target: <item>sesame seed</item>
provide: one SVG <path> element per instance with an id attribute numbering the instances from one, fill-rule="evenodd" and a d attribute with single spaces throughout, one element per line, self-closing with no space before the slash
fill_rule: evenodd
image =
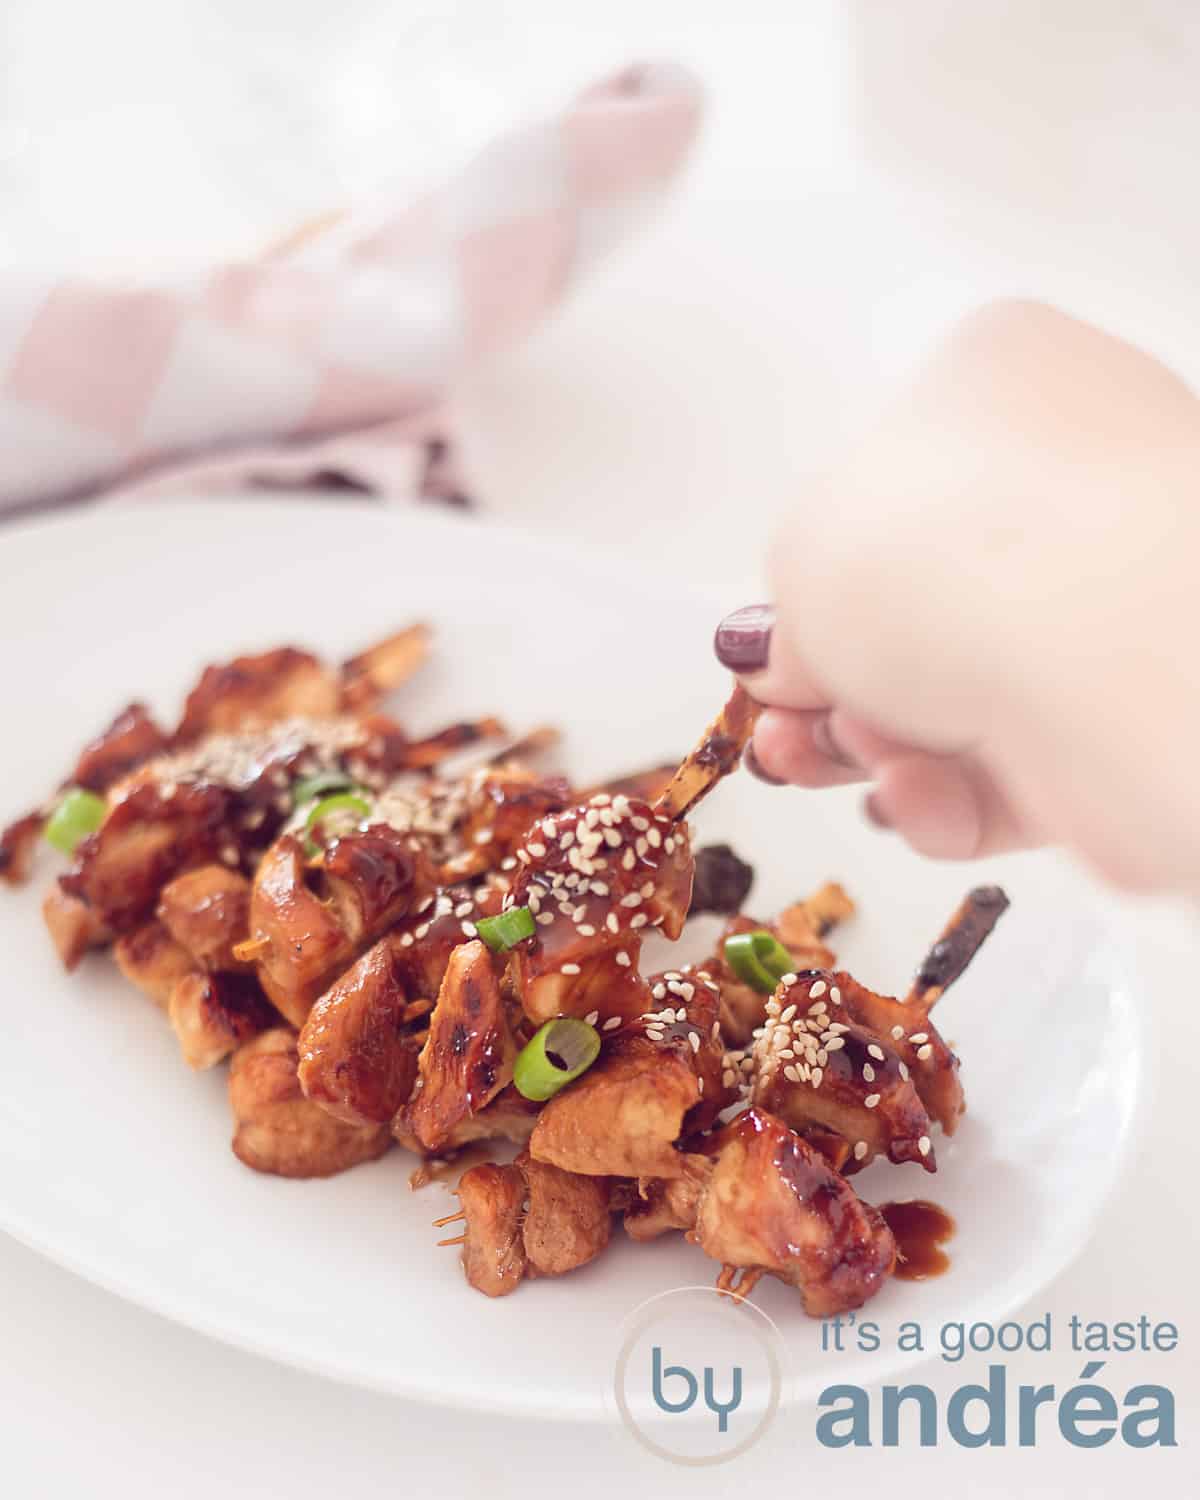
<path id="1" fill-rule="evenodd" d="M 630 966 L 631 961 L 628 953 L 623 950 L 616 952 L 615 958 L 616 962 L 619 966 L 626 967 Z"/>
<path id="2" fill-rule="evenodd" d="M 899 1072 L 902 1080 L 907 1081 L 910 1076 L 907 1066 L 903 1061 L 899 1061 L 898 1066 Z"/>
<path id="3" fill-rule="evenodd" d="M 430 928 L 430 923 L 425 923 L 418 927 L 415 932 L 415 936 L 417 940 L 422 940 L 428 935 Z"/>
<path id="4" fill-rule="evenodd" d="M 461 903 L 454 908 L 454 915 L 458 918 L 466 917 L 471 911 L 474 905 L 473 901 L 468 900 Z"/>
<path id="5" fill-rule="evenodd" d="M 646 1035 L 653 1040 L 657 1041 L 661 1041 L 665 1040 L 665 1033 L 661 1027 L 651 1026 L 646 1026 Z"/>
<path id="6" fill-rule="evenodd" d="M 613 1016 L 605 1020 L 601 1029 L 606 1032 L 617 1029 L 622 1023 L 620 1016 Z"/>
<path id="7" fill-rule="evenodd" d="M 604 807 L 609 805 L 612 801 L 610 794 L 602 792 L 594 795 L 590 800 L 593 807 Z"/>
<path id="8" fill-rule="evenodd" d="M 646 833 L 647 840 L 651 847 L 657 848 L 661 846 L 662 842 L 662 837 L 657 828 L 649 827 Z"/>
<path id="9" fill-rule="evenodd" d="M 832 1052 L 844 1048 L 844 1038 L 839 1036 L 833 1036 L 824 1043 L 826 1052 Z"/>
<path id="10" fill-rule="evenodd" d="M 630 922 L 630 927 L 635 930 L 640 928 L 646 924 L 648 919 L 645 914 L 639 912 L 633 916 Z"/>
<path id="11" fill-rule="evenodd" d="M 839 987 L 833 985 L 830 990 L 830 998 L 834 1004 L 841 1004 L 841 993 Z"/>
<path id="12" fill-rule="evenodd" d="M 400 945 L 403 947 L 407 947 L 412 945 L 414 941 L 413 933 L 407 932 L 400 937 Z"/>
<path id="13" fill-rule="evenodd" d="M 704 1078 L 700 1075 L 697 1079 L 697 1087 L 699 1096 L 703 1096 L 704 1090 Z"/>
<path id="14" fill-rule="evenodd" d="M 918 1150 L 922 1156 L 927 1156 L 931 1149 L 931 1141 L 929 1135 L 922 1135 L 918 1141 Z"/>
<path id="15" fill-rule="evenodd" d="M 494 830 L 488 828 L 484 828 L 476 831 L 474 835 L 474 844 L 483 846 L 492 842 L 494 837 Z"/>
<path id="16" fill-rule="evenodd" d="M 864 1101 L 864 1106 L 870 1109 L 876 1107 L 880 1101 L 881 1097 L 880 1093 L 874 1093 L 865 1097 Z"/>
<path id="17" fill-rule="evenodd" d="M 722 1074 L 722 1083 L 725 1088 L 731 1088 L 736 1083 L 737 1074 L 733 1069 L 725 1068 Z"/>
<path id="18" fill-rule="evenodd" d="M 559 836 L 559 848 L 565 851 L 569 849 L 574 842 L 575 838 L 574 830 L 568 828 Z"/>
<path id="19" fill-rule="evenodd" d="M 664 842 L 665 853 L 669 855 L 673 853 L 676 845 L 676 841 L 674 837 L 668 836 Z"/>
<path id="20" fill-rule="evenodd" d="M 656 983 L 651 990 L 652 999 L 660 1000 L 664 999 L 666 995 L 666 988 L 664 984 L 660 983 Z"/>
<path id="21" fill-rule="evenodd" d="M 609 892 L 609 887 L 605 882 L 598 880 L 593 880 L 590 884 L 590 889 L 592 893 L 600 896 L 606 896 Z"/>
<path id="22" fill-rule="evenodd" d="M 823 1072 L 822 1067 L 812 1068 L 810 1078 L 811 1086 L 815 1089 L 819 1088 L 823 1077 Z"/>
<path id="23" fill-rule="evenodd" d="M 535 920 L 538 925 L 549 925 L 553 923 L 554 919 L 554 914 L 550 912 L 541 912 L 536 915 Z"/>
<path id="24" fill-rule="evenodd" d="M 477 928 L 473 922 L 465 920 L 461 924 L 461 930 L 468 939 L 474 939 L 477 935 Z"/>
<path id="25" fill-rule="evenodd" d="M 619 905 L 625 908 L 635 908 L 641 905 L 642 897 L 640 893 L 636 891 L 631 891 L 620 899 Z"/>
<path id="26" fill-rule="evenodd" d="M 916 1046 L 928 1042 L 928 1034 L 924 1032 L 910 1034 L 909 1041 Z"/>
<path id="27" fill-rule="evenodd" d="M 694 1031 L 688 1031 L 688 1041 L 694 1053 L 698 1053 L 701 1043 L 701 1039 L 698 1033 Z"/>
<path id="28" fill-rule="evenodd" d="M 891 1027 L 891 1035 L 893 1039 L 898 1040 L 902 1038 L 904 1034 L 904 1030 L 902 1026 L 898 1024 Z"/>
<path id="29" fill-rule="evenodd" d="M 605 830 L 604 841 L 609 847 L 616 848 L 620 847 L 623 841 L 619 832 L 614 829 L 610 828 Z"/>
<path id="30" fill-rule="evenodd" d="M 790 1063 L 784 1066 L 783 1071 L 785 1078 L 792 1082 L 797 1083 L 801 1081 L 799 1073 L 797 1069 L 793 1064 Z"/>
<path id="31" fill-rule="evenodd" d="M 779 1019 L 781 1023 L 786 1023 L 790 1022 L 796 1013 L 797 1008 L 795 1004 L 790 1004 L 781 1013 Z"/>
<path id="32" fill-rule="evenodd" d="M 530 855 L 536 858 L 544 858 L 547 852 L 547 848 L 545 844 L 539 841 L 528 843 L 527 848 Z"/>
<path id="33" fill-rule="evenodd" d="M 617 933 L 619 929 L 619 923 L 615 913 L 609 912 L 606 917 L 605 924 L 608 930 L 613 933 Z"/>
<path id="34" fill-rule="evenodd" d="M 819 980 L 810 987 L 809 996 L 811 1000 L 815 1000 L 824 994 L 827 988 L 826 984 L 823 980 Z"/>
<path id="35" fill-rule="evenodd" d="M 931 1044 L 925 1044 L 918 1049 L 917 1056 L 919 1060 L 926 1061 L 933 1055 L 933 1049 Z"/>
<path id="36" fill-rule="evenodd" d="M 579 975 L 581 971 L 580 965 L 573 963 L 565 963 L 560 967 L 560 972 L 565 975 Z"/>
<path id="37" fill-rule="evenodd" d="M 869 1083 L 874 1081 L 875 1075 L 875 1069 L 868 1063 L 864 1063 L 862 1071 L 864 1080 Z"/>
<path id="38" fill-rule="evenodd" d="M 885 1055 L 880 1047 L 874 1043 L 870 1043 L 867 1048 L 868 1053 L 878 1061 L 885 1061 Z"/>
<path id="39" fill-rule="evenodd" d="M 860 1161 L 867 1155 L 869 1147 L 865 1140 L 860 1140 L 855 1144 L 854 1151 L 854 1155 L 855 1159 Z"/>
<path id="40" fill-rule="evenodd" d="M 584 1020 L 586 1025 L 594 1026 L 599 1018 L 599 1014 L 598 1010 L 593 1010 L 585 1016 Z"/>
<path id="41" fill-rule="evenodd" d="M 524 864 L 528 865 L 531 861 L 530 855 L 528 853 L 525 849 L 518 849 L 517 854 L 517 858 Z"/>

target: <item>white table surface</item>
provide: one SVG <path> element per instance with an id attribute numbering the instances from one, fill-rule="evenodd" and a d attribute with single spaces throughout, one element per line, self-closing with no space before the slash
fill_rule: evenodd
<path id="1" fill-rule="evenodd" d="M 501 3 L 319 6 L 312 0 L 165 7 L 137 0 L 84 9 L 60 0 L 10 0 L 0 21 L 0 257 L 148 263 L 254 247 L 291 222 L 385 178 L 418 182 L 515 111 L 551 100 L 596 69 L 637 54 L 679 55 L 702 71 L 714 91 L 709 134 L 690 180 L 655 227 L 599 274 L 550 329 L 474 377 L 460 396 L 467 455 L 480 493 L 495 512 L 600 545 L 668 548 L 711 586 L 715 608 L 754 598 L 773 516 L 804 501 L 805 474 L 954 313 L 984 295 L 1017 291 L 1047 296 L 1151 346 L 1200 382 L 1200 211 L 1194 187 L 1200 68 L 1196 15 L 1184 0 L 1129 7 L 1116 0 L 953 6 L 946 0 L 805 5 L 608 4 L 603 8 Z M 922 1451 L 822 1454 L 781 1430 L 728 1471 L 686 1472 L 649 1459 L 617 1431 L 468 1419 L 335 1385 L 226 1348 L 108 1296 L 0 1236 L 0 1494 L 25 1495 L 325 1495 L 342 1491 L 593 1495 L 624 1479 L 657 1494 L 716 1493 L 719 1486 L 788 1477 L 858 1495 L 885 1483 L 899 1496 L 925 1494 L 933 1474 Z M 1200 1470 L 1189 1442 L 1200 1407 L 1196 1265 L 1200 1226 L 1188 1149 L 1200 1020 L 1195 984 L 1200 942 L 1191 918 L 1160 911 L 1129 914 L 1141 951 L 1154 1056 L 1138 1153 L 1080 1262 L 1030 1303 L 1028 1314 L 1171 1318 L 1182 1332 L 1175 1355 L 1115 1357 L 1112 1387 L 1163 1380 L 1175 1389 L 1182 1446 L 1172 1451 L 1078 1450 L 1049 1438 L 1036 1451 L 938 1449 L 935 1493 L 1116 1496 L 1140 1485 L 1169 1498 L 1197 1493 Z M 1013 1376 L 1074 1383 L 1081 1361 L 1058 1354 Z M 933 1361 L 921 1376 L 946 1393 L 964 1377 Z"/>

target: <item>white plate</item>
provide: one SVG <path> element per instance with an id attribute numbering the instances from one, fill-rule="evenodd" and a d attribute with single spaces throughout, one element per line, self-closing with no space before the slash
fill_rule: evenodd
<path id="1" fill-rule="evenodd" d="M 709 1282 L 717 1268 L 677 1237 L 640 1248 L 622 1238 L 586 1270 L 491 1303 L 466 1287 L 454 1251 L 435 1249 L 431 1222 L 451 1202 L 440 1184 L 414 1195 L 406 1184 L 412 1160 L 399 1152 L 328 1182 L 294 1183 L 250 1173 L 230 1154 L 224 1071 L 189 1074 L 162 1017 L 96 956 L 70 979 L 60 971 L 36 911 L 54 859 L 48 850 L 32 889 L 0 896 L 6 1023 L 0 1066 L 0 1225 L 84 1276 L 181 1322 L 292 1364 L 411 1397 L 533 1416 L 601 1417 L 619 1323 L 645 1298 L 673 1286 Z M 552 719 L 568 728 L 565 763 L 582 777 L 678 755 L 710 717 L 728 685 L 708 650 L 715 610 L 664 567 L 656 578 L 635 562 L 586 555 L 476 523 L 341 504 L 262 501 L 95 511 L 8 530 L 0 539 L 7 723 L 2 753 L 6 811 L 15 814 L 57 780 L 82 741 L 134 695 L 169 713 L 202 662 L 290 640 L 337 656 L 416 616 L 437 624 L 437 660 L 394 704 L 415 730 L 495 709 L 517 728 Z M 970 1114 L 952 1143 L 938 1141 L 939 1175 L 877 1165 L 855 1182 L 869 1198 L 933 1197 L 958 1219 L 950 1273 L 935 1281 L 890 1285 L 871 1307 L 882 1322 L 998 1319 L 1034 1294 L 1080 1249 L 1122 1167 L 1143 1056 L 1132 985 L 1090 888 L 1055 859 L 1024 857 L 973 870 L 922 863 L 860 822 L 851 797 L 780 792 L 736 776 L 698 814 L 698 839 L 728 838 L 758 866 L 754 908 L 766 914 L 828 877 L 843 879 L 861 906 L 840 942 L 841 957 L 871 985 L 898 990 L 968 882 L 1000 877 L 1015 904 L 937 1018 L 962 1055 Z M 808 1399 L 831 1377 L 793 1292 L 767 1280 L 755 1298 L 783 1329 L 796 1371 L 793 1396 Z M 885 1351 L 838 1357 L 837 1380 L 880 1381 L 907 1361 Z"/>

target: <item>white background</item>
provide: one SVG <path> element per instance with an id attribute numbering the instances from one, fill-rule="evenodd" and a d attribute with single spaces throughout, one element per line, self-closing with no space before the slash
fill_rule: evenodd
<path id="1" fill-rule="evenodd" d="M 596 72 L 641 54 L 689 60 L 712 89 L 709 129 L 690 179 L 656 225 L 595 278 L 552 328 L 474 377 L 459 402 L 478 490 L 496 513 L 615 548 L 633 545 L 692 569 L 728 607 L 754 597 L 773 515 L 804 502 L 805 474 L 958 310 L 987 295 L 1016 291 L 1046 296 L 1150 346 L 1200 383 L 1200 211 L 1194 176 L 1200 112 L 1200 13 L 1186 1 L 1061 0 L 699 4 L 440 4 L 112 0 L 86 8 L 61 0 L 8 0 L 0 17 L 0 259 L 146 267 L 256 249 L 300 219 L 390 182 L 399 190 L 435 176 L 513 115 L 548 106 Z M 1187 1444 L 1200 1411 L 1194 1262 L 1200 1244 L 1190 1110 L 1200 1041 L 1194 926 L 1177 914 L 1130 914 L 1141 941 L 1157 1060 L 1139 1154 L 1082 1261 L 1029 1307 L 1029 1315 L 1172 1318 L 1183 1339 L 1174 1356 L 1116 1356 L 1104 1372 L 1118 1394 L 1139 1379 L 1164 1380 L 1177 1391 L 1182 1447 L 1173 1452 L 1074 1451 L 1047 1432 L 1039 1450 L 813 1454 L 806 1412 L 727 1474 L 670 1470 L 634 1450 L 622 1433 L 469 1419 L 343 1388 L 226 1349 L 125 1305 L 0 1238 L 0 1420 L 6 1494 L 318 1495 L 341 1491 L 592 1495 L 624 1480 L 664 1495 L 767 1482 L 913 1495 L 964 1488 L 980 1494 L 1112 1496 L 1139 1486 L 1169 1497 L 1195 1494 L 1200 1468 Z M 1011 1365 L 1016 1378 L 1072 1384 L 1083 1362 L 1063 1354 Z M 977 1374 L 934 1366 L 923 1376 L 944 1393 Z"/>

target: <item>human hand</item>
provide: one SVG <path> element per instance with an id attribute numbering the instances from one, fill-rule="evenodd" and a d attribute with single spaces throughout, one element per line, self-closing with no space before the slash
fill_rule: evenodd
<path id="1" fill-rule="evenodd" d="M 961 858 L 1048 841 L 1064 843 L 1124 887 L 1200 889 L 1200 802 L 1194 769 L 1200 732 L 1200 403 L 1168 369 L 1133 347 L 1044 306 L 999 302 L 974 315 L 953 334 L 883 421 L 817 488 L 808 507 L 787 520 L 770 557 L 774 603 L 727 616 L 716 633 L 716 653 L 765 705 L 748 759 L 760 775 L 809 787 L 873 780 L 867 814 L 932 857 Z"/>

